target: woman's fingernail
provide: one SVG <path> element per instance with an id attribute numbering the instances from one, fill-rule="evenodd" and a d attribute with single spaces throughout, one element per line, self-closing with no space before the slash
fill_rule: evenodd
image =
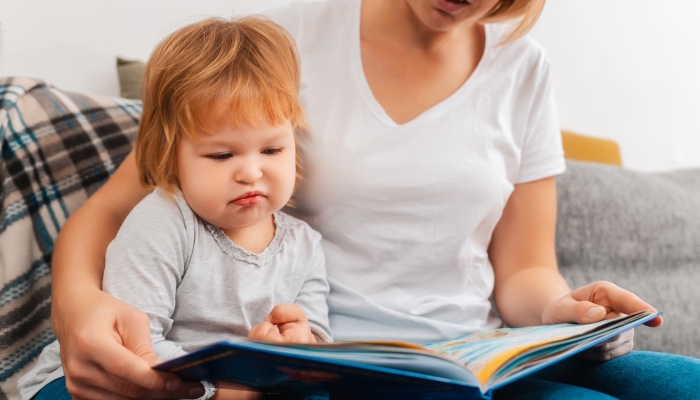
<path id="1" fill-rule="evenodd" d="M 174 391 L 180 388 L 181 382 L 180 380 L 175 379 L 171 379 L 166 382 L 166 390 L 170 391 Z"/>
<path id="2" fill-rule="evenodd" d="M 588 317 L 593 318 L 599 316 L 599 314 L 604 313 L 605 313 L 605 308 L 601 307 L 593 307 L 588 310 L 587 315 Z"/>
<path id="3" fill-rule="evenodd" d="M 271 314 L 268 314 L 264 319 L 264 321 L 268 321 L 268 322 L 272 320 Z"/>
<path id="4" fill-rule="evenodd" d="M 197 398 L 203 396 L 205 392 L 205 390 L 203 387 L 199 386 L 200 387 L 197 387 L 190 389 L 189 393 L 189 397 L 193 398 Z"/>

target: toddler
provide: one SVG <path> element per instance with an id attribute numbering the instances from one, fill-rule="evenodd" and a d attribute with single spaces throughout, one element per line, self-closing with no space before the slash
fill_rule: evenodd
<path id="1" fill-rule="evenodd" d="M 299 86 L 299 68 L 294 43 L 282 28 L 270 21 L 250 17 L 232 21 L 210 19 L 190 25 L 171 34 L 154 50 L 145 70 L 143 113 L 135 151 L 142 184 L 154 189 L 128 216 L 108 249 L 102 289 L 144 311 L 149 316 L 153 348 L 160 360 L 170 359 L 232 336 L 271 341 L 310 343 L 331 341 L 326 297 L 329 292 L 320 235 L 305 223 L 279 211 L 291 197 L 300 173 L 294 132 L 305 123 L 297 97 Z M 36 367 L 19 380 L 20 399 L 56 398 L 56 390 L 66 394 L 58 341 L 45 348 Z M 206 399 L 215 394 L 215 389 L 206 383 Z M 221 390 L 216 397 L 234 396 L 233 392 Z"/>

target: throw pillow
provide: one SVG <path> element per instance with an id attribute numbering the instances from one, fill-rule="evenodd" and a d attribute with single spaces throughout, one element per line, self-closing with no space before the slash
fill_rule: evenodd
<path id="1" fill-rule="evenodd" d="M 145 63 L 137 60 L 130 60 L 118 57 L 117 58 L 117 69 L 118 73 L 121 97 L 132 99 L 142 99 L 142 89 L 141 85 L 144 73 Z"/>
<path id="2" fill-rule="evenodd" d="M 43 347 L 54 340 L 50 319 L 51 299 L 51 264 L 54 242 L 58 232 L 69 216 L 108 179 L 131 150 L 131 143 L 136 139 L 141 111 L 140 101 L 62 91 L 36 79 L 16 77 L 0 78 L 0 193 L 0 324 L 2 331 L 0 350 L 0 399 L 17 399 L 17 379 L 33 365 Z"/>

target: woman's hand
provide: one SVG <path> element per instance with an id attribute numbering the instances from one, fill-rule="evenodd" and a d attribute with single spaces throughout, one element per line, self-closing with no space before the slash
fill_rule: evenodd
<path id="1" fill-rule="evenodd" d="M 280 304 L 275 306 L 262 323 L 256 325 L 249 330 L 248 338 L 252 340 L 259 340 L 277 342 L 309 344 L 307 343 L 317 343 L 316 338 L 311 331 L 306 315 L 301 307 L 289 304 Z"/>
<path id="2" fill-rule="evenodd" d="M 159 362 L 152 349 L 150 335 L 150 325 L 148 317 L 141 311 L 97 289 L 85 290 L 67 309 L 71 311 L 54 318 L 54 330 L 59 338 L 62 364 L 66 378 L 67 389 L 74 399 L 83 399 L 172 398 L 197 398 L 204 394 L 204 390 L 199 382 L 181 382 L 176 376 L 152 370 L 151 366 Z"/>
<path id="3" fill-rule="evenodd" d="M 609 282 L 602 281 L 590 284 L 577 289 L 562 297 L 548 304 L 545 308 L 542 318 L 542 324 L 566 323 L 570 322 L 583 324 L 596 322 L 617 317 L 622 315 L 644 310 L 656 311 L 653 307 L 632 293 Z M 599 345 L 589 349 L 580 354 L 581 357 L 596 361 L 606 361 L 629 353 L 633 347 L 634 329 L 625 332 Z M 660 326 L 663 321 L 660 316 L 644 324 L 653 327 Z"/>
<path id="4" fill-rule="evenodd" d="M 585 324 L 618 317 L 624 314 L 630 314 L 638 311 L 649 310 L 656 312 L 654 308 L 632 293 L 606 281 L 601 281 L 584 286 L 572 291 L 566 295 L 547 304 L 542 315 L 542 324 L 573 323 Z M 656 327 L 662 325 L 662 318 L 658 317 L 644 324 L 651 327 Z"/>

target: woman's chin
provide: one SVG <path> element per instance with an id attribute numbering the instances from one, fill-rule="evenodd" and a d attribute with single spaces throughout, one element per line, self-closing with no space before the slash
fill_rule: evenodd
<path id="1" fill-rule="evenodd" d="M 445 12 L 440 9 L 426 5 L 419 10 L 416 10 L 416 16 L 426 29 L 435 32 L 448 32 L 454 29 L 459 25 L 459 21 L 453 14 Z"/>

